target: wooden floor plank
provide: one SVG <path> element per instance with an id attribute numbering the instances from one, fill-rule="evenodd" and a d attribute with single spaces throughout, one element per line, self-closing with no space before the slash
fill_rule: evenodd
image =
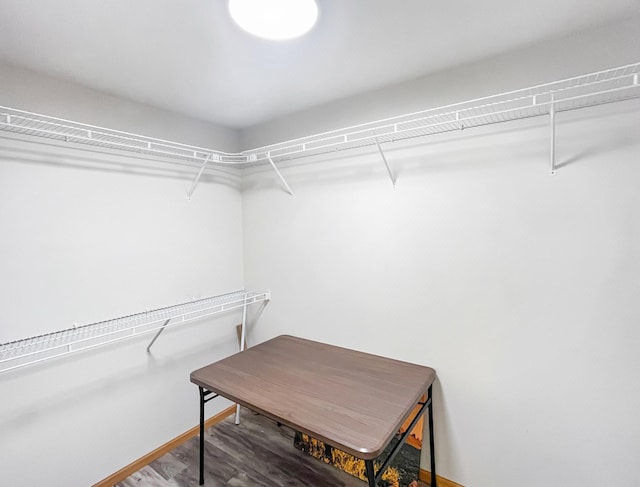
<path id="1" fill-rule="evenodd" d="M 365 483 L 299 451 L 293 445 L 293 431 L 285 427 L 279 427 L 270 420 L 243 408 L 241 425 L 235 425 L 231 416 L 205 432 L 205 487 L 364 487 Z M 198 484 L 199 440 L 194 437 L 120 483 L 117 487 L 190 487 Z"/>
<path id="2" fill-rule="evenodd" d="M 118 485 L 120 487 L 167 487 L 167 481 L 154 469 L 150 466 L 146 466 L 133 474 Z"/>
<path id="3" fill-rule="evenodd" d="M 150 466 L 160 474 L 163 478 L 167 480 L 171 479 L 188 467 L 188 465 L 178 460 L 172 452 L 169 452 L 151 463 Z"/>
<path id="4" fill-rule="evenodd" d="M 221 424 L 219 428 L 212 429 L 211 434 L 207 441 L 214 441 L 229 452 L 237 461 L 239 465 L 252 465 L 259 470 L 260 477 L 269 479 L 270 485 L 288 485 L 293 480 L 308 485 L 334 487 L 342 487 L 346 485 L 344 480 L 334 476 L 334 468 L 326 472 L 325 465 L 319 462 L 308 462 L 309 458 L 301 452 L 293 448 L 293 434 L 286 428 L 279 428 L 275 425 L 271 428 L 264 428 L 266 434 L 251 434 L 247 426 L 248 420 L 239 425 L 229 423 Z M 283 430 L 282 433 L 273 430 Z"/>

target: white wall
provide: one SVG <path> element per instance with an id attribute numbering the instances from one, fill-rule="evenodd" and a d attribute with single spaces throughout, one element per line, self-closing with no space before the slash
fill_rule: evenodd
<path id="1" fill-rule="evenodd" d="M 349 126 L 496 94 L 627 64 L 638 62 L 640 50 L 640 15 L 620 22 L 574 34 L 568 37 L 534 45 L 528 48 L 506 53 L 420 78 L 323 105 L 276 120 L 244 129 L 241 133 L 241 145 L 243 149 L 248 149 Z"/>
<path id="2" fill-rule="evenodd" d="M 230 152 L 239 151 L 239 135 L 237 131 L 172 112 L 123 99 L 70 82 L 41 75 L 23 68 L 0 62 L 0 105 L 16 109 L 34 112 L 79 122 L 202 147 Z"/>
<path id="3" fill-rule="evenodd" d="M 266 172 L 248 176 L 243 201 L 246 282 L 249 287 L 270 288 L 273 300 L 251 337 L 257 342 L 284 332 L 435 367 L 438 373 L 435 406 L 438 473 L 468 487 L 535 486 L 542 484 L 579 486 L 614 485 L 630 487 L 637 484 L 636 460 L 640 454 L 640 423 L 636 409 L 640 394 L 638 277 L 640 273 L 640 165 L 640 104 L 636 102 L 560 115 L 557 133 L 560 170 L 550 177 L 547 167 L 548 130 L 543 121 L 516 123 L 433 139 L 429 145 L 390 150 L 387 155 L 399 179 L 394 191 L 376 152 L 283 170 L 296 195 L 290 198 Z M 422 466 L 428 467 L 426 448 Z"/>
<path id="4" fill-rule="evenodd" d="M 439 371 L 435 403 L 439 473 L 468 486 L 527 486 L 549 481 L 559 485 L 634 485 L 633 462 L 640 454 L 640 426 L 632 408 L 640 398 L 637 360 L 639 307 L 635 298 L 639 268 L 638 103 L 629 103 L 559 116 L 558 153 L 562 167 L 554 178 L 546 175 L 547 128 L 541 119 L 429 139 L 430 143 L 400 146 L 387 154 L 400 180 L 394 192 L 376 153 L 344 154 L 333 160 L 282 169 L 297 193 L 294 199 L 283 193 L 272 173 L 263 167 L 247 175 L 242 196 L 233 171 L 207 177 L 190 202 L 184 196 L 193 174 L 185 170 L 149 171 L 145 160 L 20 141 L 0 140 L 0 342 L 240 288 L 246 287 L 273 291 L 273 299 L 251 336 L 252 344 L 280 333 L 292 333 L 434 366 Z M 197 423 L 197 395 L 187 376 L 192 369 L 235 351 L 235 316 L 225 316 L 168 333 L 157 342 L 150 357 L 144 352 L 147 340 L 137 340 L 0 376 L 0 460 L 4 479 L 14 485 L 90 485 Z M 441 104 L 637 60 L 637 18 L 619 25 L 465 68 L 307 112 L 244 132 L 243 148 L 368 119 Z M 229 151 L 240 148 L 237 133 L 5 66 L 0 66 L 0 104 Z M 227 405 L 213 401 L 210 413 Z"/>
<path id="5" fill-rule="evenodd" d="M 634 407 L 640 400 L 638 277 L 640 273 L 640 195 L 637 183 L 640 173 L 640 102 L 635 101 L 559 114 L 557 132 L 558 175 L 551 177 L 548 170 L 548 120 L 536 119 L 476 129 L 386 147 L 387 156 L 399 180 L 394 191 L 376 150 L 323 156 L 297 165 L 282 163 L 281 170 L 296 194 L 288 197 L 268 167 L 250 171 L 244 177 L 243 207 L 245 280 L 248 287 L 270 288 L 273 300 L 251 337 L 256 342 L 284 332 L 432 366 L 439 372 L 435 390 L 436 443 L 439 474 L 469 487 L 537 486 L 543 484 L 576 486 L 637 485 L 636 459 L 640 456 L 640 421 Z M 346 109 L 326 106 L 244 132 L 248 146 L 282 139 L 289 127 L 296 136 L 330 128 L 333 113 L 347 125 L 373 109 L 382 115 L 392 114 L 396 98 L 403 113 L 412 95 L 416 101 L 431 86 L 428 107 L 453 102 L 451 89 L 443 88 L 441 103 L 436 88 L 449 80 L 467 98 L 525 86 L 532 73 L 549 81 L 568 75 L 565 70 L 589 63 L 595 70 L 637 60 L 637 18 L 604 31 L 582 35 L 567 44 L 547 44 L 490 62 L 482 77 L 458 78 L 456 74 L 478 72 L 478 66 L 462 68 L 385 92 L 387 97 L 365 96 L 343 102 Z M 504 76 L 526 82 L 506 88 Z M 426 447 L 422 464 L 428 470 Z"/>
<path id="6" fill-rule="evenodd" d="M 228 170 L 205 177 L 190 201 L 185 197 L 197 170 L 171 166 L 155 171 L 146 159 L 76 149 L 59 145 L 1 139 L 0 146 L 0 342 L 107 319 L 243 288 L 241 201 L 238 174 Z M 235 325 L 241 318 L 237 311 L 164 332 L 148 355 L 145 350 L 149 336 L 0 375 L 0 462 L 3 484 L 14 486 L 40 485 L 85 486 L 93 484 L 199 423 L 197 388 L 188 381 L 190 371 L 237 351 Z M 111 126 L 184 141 L 173 117 L 147 107 L 131 105 L 120 124 L 114 111 Z M 94 124 L 104 115 L 91 111 L 111 103 L 104 96 L 64 89 L 51 96 L 57 104 L 95 115 Z M 222 142 L 232 148 L 237 141 L 202 125 L 201 136 L 208 134 L 210 146 Z M 208 415 L 229 405 L 221 400 L 209 404 Z M 46 79 L 34 89 L 35 95 L 51 84 Z M 21 90 L 13 84 L 4 93 L 16 93 Z M 50 112 L 46 107 L 29 106 L 34 110 Z"/>

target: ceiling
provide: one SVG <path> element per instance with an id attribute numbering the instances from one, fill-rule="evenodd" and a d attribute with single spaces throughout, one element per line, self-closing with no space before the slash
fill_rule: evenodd
<path id="1" fill-rule="evenodd" d="M 243 32 L 230 21 L 225 0 L 0 0 L 0 60 L 55 77 L 75 82 L 114 95 L 235 128 L 243 128 L 310 107 L 536 43 L 640 13 L 639 0 L 539 0 L 535 2 L 507 0 L 317 0 L 322 13 L 317 26 L 302 39 L 278 43 L 261 41 Z"/>

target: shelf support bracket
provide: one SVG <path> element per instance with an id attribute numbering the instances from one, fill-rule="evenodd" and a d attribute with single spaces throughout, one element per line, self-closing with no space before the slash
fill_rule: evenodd
<path id="1" fill-rule="evenodd" d="M 389 164 L 383 151 L 377 137 L 374 138 L 374 139 L 381 157 L 385 165 L 387 172 L 392 183 L 393 188 L 395 189 L 396 187 L 396 180 L 393 174 Z"/>
<path id="2" fill-rule="evenodd" d="M 294 196 L 294 194 L 284 178 L 278 169 L 273 160 L 270 153 L 267 153 L 267 157 L 271 165 L 288 192 L 291 196 Z"/>
<path id="3" fill-rule="evenodd" d="M 201 167 L 192 185 L 187 194 L 187 197 L 190 199 L 196 188 L 202 175 L 207 164 L 211 158 L 211 154 L 208 154 L 205 159 L 201 166 Z"/>
<path id="4" fill-rule="evenodd" d="M 247 298 L 245 294 L 244 300 L 245 300 L 243 308 L 242 323 L 241 331 L 240 352 L 244 351 L 246 347 L 246 336 L 247 314 L 247 304 L 246 300 Z M 235 423 L 236 425 L 240 424 L 240 405 L 236 403 Z"/>
<path id="5" fill-rule="evenodd" d="M 556 175 L 555 146 L 555 104 L 552 97 L 550 108 L 550 168 L 550 175 Z"/>
<path id="6" fill-rule="evenodd" d="M 167 319 L 163 324 L 158 330 L 149 344 L 146 349 L 148 354 L 149 353 L 152 346 L 160 335 L 164 330 L 171 320 L 172 319 Z"/>

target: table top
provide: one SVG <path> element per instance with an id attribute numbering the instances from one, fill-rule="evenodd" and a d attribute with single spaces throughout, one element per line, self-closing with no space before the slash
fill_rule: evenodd
<path id="1" fill-rule="evenodd" d="M 377 458 L 411 413 L 413 409 L 435 379 L 435 369 L 286 335 L 282 335 L 244 351 L 192 372 L 191 382 L 240 404 L 296 430 L 309 435 L 360 458 L 367 459 Z"/>

